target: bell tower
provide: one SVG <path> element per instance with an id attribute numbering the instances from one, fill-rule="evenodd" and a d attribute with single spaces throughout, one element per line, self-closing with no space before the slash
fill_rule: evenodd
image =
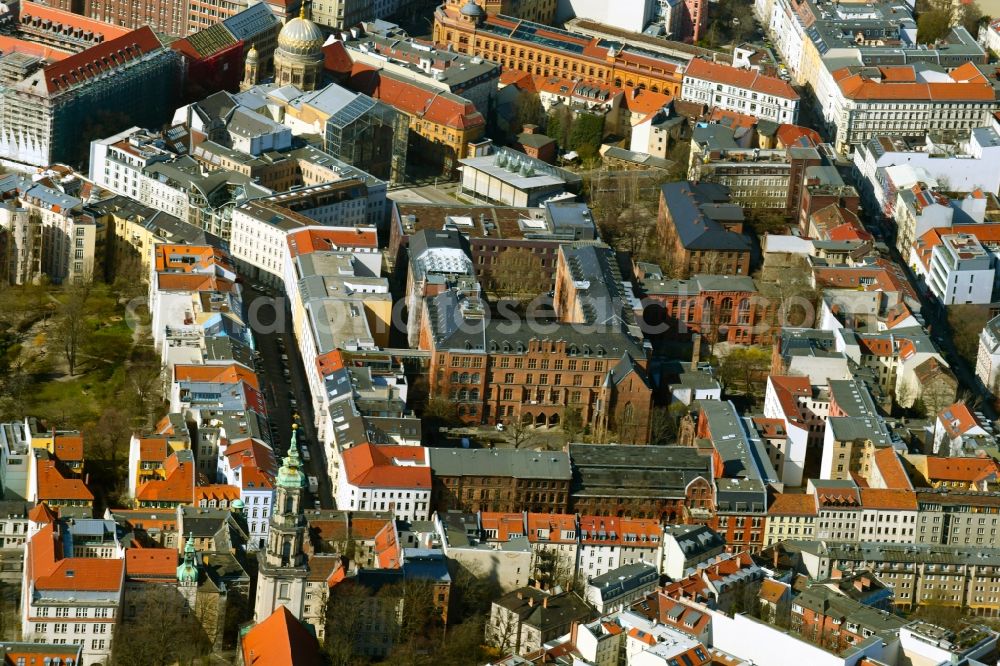
<path id="1" fill-rule="evenodd" d="M 302 619 L 306 580 L 309 572 L 304 543 L 307 526 L 303 506 L 306 477 L 301 468 L 297 445 L 297 425 L 293 425 L 293 430 L 288 452 L 278 473 L 266 548 L 258 551 L 259 574 L 255 604 L 255 621 L 260 622 L 268 618 L 278 606 L 284 606 L 298 619 Z"/>
<path id="2" fill-rule="evenodd" d="M 259 54 L 255 46 L 251 46 L 246 55 L 244 73 L 244 77 L 240 87 L 242 92 L 258 84 L 260 71 Z"/>

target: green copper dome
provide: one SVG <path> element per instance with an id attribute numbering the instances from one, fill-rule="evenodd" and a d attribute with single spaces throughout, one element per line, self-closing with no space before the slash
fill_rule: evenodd
<path id="1" fill-rule="evenodd" d="M 178 566 L 176 575 L 178 582 L 185 583 L 197 583 L 199 575 L 198 569 L 195 563 L 195 550 L 193 540 L 193 532 L 188 537 L 184 550 L 184 558 L 182 563 Z"/>
<path id="2" fill-rule="evenodd" d="M 282 487 L 289 488 L 301 488 L 307 485 L 306 477 L 302 470 L 297 445 L 297 424 L 292 425 L 293 432 L 287 455 L 284 459 L 283 465 L 279 470 L 277 477 L 277 484 Z"/>

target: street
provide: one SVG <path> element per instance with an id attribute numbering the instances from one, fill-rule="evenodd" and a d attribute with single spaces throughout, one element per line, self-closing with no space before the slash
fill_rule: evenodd
<path id="1" fill-rule="evenodd" d="M 279 459 L 286 455 L 291 436 L 291 425 L 295 421 L 299 424 L 297 437 L 300 448 L 305 447 L 309 451 L 310 461 L 302 460 L 306 474 L 317 478 L 319 485 L 319 495 L 323 508 L 335 508 L 329 481 L 327 477 L 322 448 L 317 445 L 318 440 L 313 423 L 311 400 L 302 362 L 291 327 L 290 314 L 286 311 L 282 314 L 285 324 L 284 330 L 272 332 L 253 331 L 255 347 L 260 353 L 256 368 L 267 403 L 274 450 Z M 248 312 L 253 302 L 261 298 L 267 299 L 272 298 L 277 305 L 284 308 L 285 301 L 283 296 L 271 297 L 255 289 L 251 284 L 244 282 L 244 302 Z M 274 314 L 272 308 L 262 306 L 258 313 L 262 328 L 272 324 Z M 293 414 L 299 414 L 299 420 L 293 421 Z M 293 398 L 297 403 L 294 409 L 291 404 Z M 282 358 L 282 354 L 288 357 L 287 364 Z M 285 376 L 286 368 L 289 374 Z"/>

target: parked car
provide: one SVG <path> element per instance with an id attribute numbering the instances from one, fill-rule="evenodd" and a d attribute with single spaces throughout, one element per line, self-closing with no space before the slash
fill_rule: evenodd
<path id="1" fill-rule="evenodd" d="M 307 447 L 303 446 L 299 448 L 301 456 L 307 462 L 311 461 L 311 455 Z"/>

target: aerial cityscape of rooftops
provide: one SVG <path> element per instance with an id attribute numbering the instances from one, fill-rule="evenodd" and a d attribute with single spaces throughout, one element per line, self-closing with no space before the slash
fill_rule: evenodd
<path id="1" fill-rule="evenodd" d="M 1000 1 L 981 0 L 10 0 L 0 13 L 0 666 L 364 666 L 997 666 L 1000 650 Z"/>

